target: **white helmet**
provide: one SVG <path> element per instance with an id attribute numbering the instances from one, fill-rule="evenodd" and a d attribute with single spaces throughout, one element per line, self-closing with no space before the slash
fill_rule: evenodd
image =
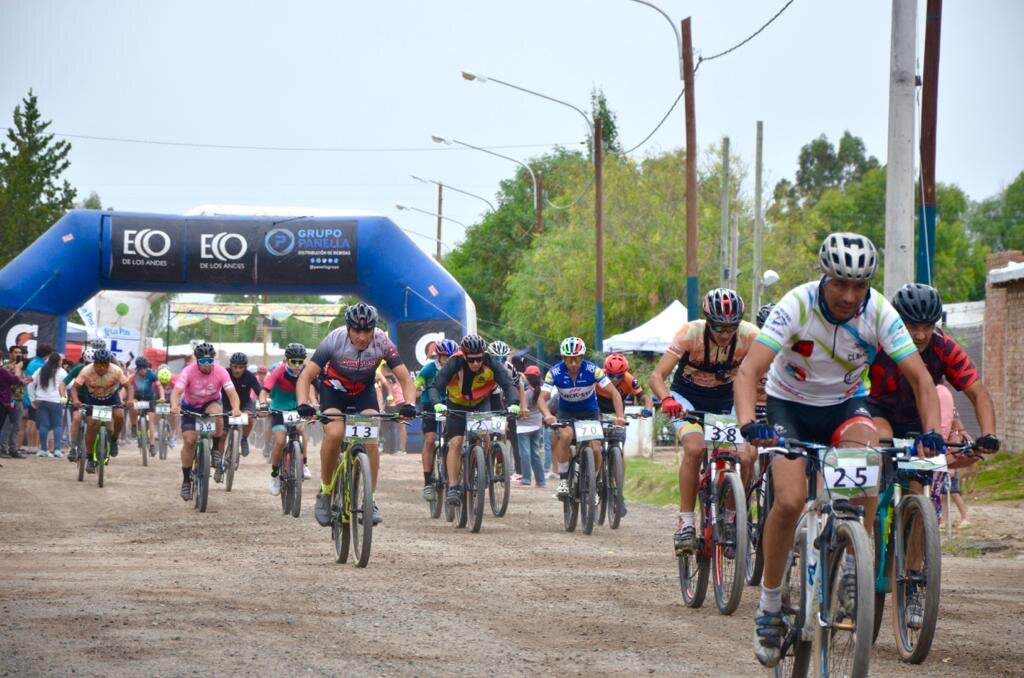
<path id="1" fill-rule="evenodd" d="M 875 247 L 868 237 L 855 233 L 842 232 L 831 234 L 825 238 L 819 252 L 819 265 L 824 274 L 832 278 L 851 281 L 865 281 L 873 278 L 877 269 L 878 258 Z"/>
<path id="2" fill-rule="evenodd" d="M 95 350 L 92 346 L 88 346 L 83 350 L 82 358 L 85 363 L 89 363 L 93 362 L 94 354 Z"/>

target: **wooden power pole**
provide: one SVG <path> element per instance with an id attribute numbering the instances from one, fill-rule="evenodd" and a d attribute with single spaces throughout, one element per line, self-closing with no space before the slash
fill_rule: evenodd
<path id="1" fill-rule="evenodd" d="M 686 182 L 685 210 L 686 214 L 686 247 L 687 279 L 686 292 L 688 320 L 698 319 L 699 307 L 697 201 L 697 175 L 696 160 L 698 152 L 696 139 L 693 52 L 691 30 L 691 19 L 688 17 L 681 22 L 681 31 L 684 84 L 684 100 L 686 144 L 685 148 Z"/>
<path id="2" fill-rule="evenodd" d="M 754 202 L 753 261 L 751 319 L 756 318 L 758 310 L 762 304 L 762 244 L 763 232 L 762 197 L 763 121 L 756 121 L 755 171 Z"/>

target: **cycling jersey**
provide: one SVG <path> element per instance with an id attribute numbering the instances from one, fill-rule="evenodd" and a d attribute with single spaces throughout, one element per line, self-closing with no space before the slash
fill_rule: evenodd
<path id="1" fill-rule="evenodd" d="M 496 386 L 500 387 L 507 405 L 518 404 L 519 400 L 517 390 L 511 379 L 507 370 L 489 354 L 485 354 L 483 363 L 479 372 L 473 373 L 469 368 L 464 356 L 459 353 L 450 358 L 447 364 L 439 370 L 429 388 L 429 398 L 431 407 L 445 400 L 441 393 L 446 391 L 447 401 L 450 405 L 465 409 L 477 407 L 490 397 Z"/>
<path id="2" fill-rule="evenodd" d="M 890 422 L 912 424 L 920 421 L 912 386 L 895 362 L 886 354 L 879 354 L 870 368 L 870 391 L 868 402 L 874 412 L 881 412 Z M 960 391 L 969 387 L 979 379 L 978 371 L 969 357 L 956 341 L 936 328 L 929 345 L 919 354 L 937 386 L 944 376 L 953 387 Z"/>
<path id="3" fill-rule="evenodd" d="M 616 388 L 619 392 L 625 403 L 626 398 L 634 397 L 638 399 L 643 395 L 644 390 L 640 382 L 631 373 L 627 371 L 620 380 L 614 380 L 609 377 L 609 381 L 611 385 L 607 387 L 599 385 L 597 391 L 597 396 L 600 401 L 605 401 L 612 402 L 612 387 Z"/>
<path id="4" fill-rule="evenodd" d="M 836 324 L 827 320 L 820 307 L 821 282 L 815 281 L 796 287 L 787 294 L 775 305 L 756 340 L 777 352 L 768 372 L 767 394 L 771 397 L 818 406 L 834 405 L 851 398 L 866 395 L 865 378 L 869 364 L 875 360 L 880 346 L 896 363 L 917 350 L 902 320 L 885 297 L 870 289 L 863 309 L 850 320 Z"/>
<path id="5" fill-rule="evenodd" d="M 156 373 L 152 370 L 147 368 L 144 372 L 140 373 L 137 369 L 133 375 L 133 379 L 134 391 L 137 399 L 142 400 L 150 400 L 155 396 L 157 379 Z"/>
<path id="6" fill-rule="evenodd" d="M 687 323 L 677 332 L 668 348 L 668 352 L 678 357 L 679 361 L 670 388 L 671 392 L 678 393 L 702 411 L 728 411 L 733 405 L 732 383 L 743 359 L 749 351 L 758 333 L 756 325 L 742 320 L 728 343 L 722 346 L 713 341 L 704 319 L 699 319 Z"/>
<path id="7" fill-rule="evenodd" d="M 102 375 L 96 372 L 94 363 L 87 365 L 78 374 L 74 382 L 78 386 L 84 386 L 89 395 L 103 399 L 108 398 L 116 394 L 122 386 L 129 382 L 128 378 L 120 367 L 111 363 Z"/>
<path id="8" fill-rule="evenodd" d="M 310 359 L 322 369 L 320 380 L 327 387 L 352 396 L 358 396 L 368 388 L 372 391 L 377 367 L 382 360 L 392 369 L 404 364 L 395 346 L 383 331 L 378 328 L 374 329 L 373 337 L 365 350 L 359 351 L 349 339 L 347 327 L 339 327 L 331 332 L 321 343 Z"/>
<path id="9" fill-rule="evenodd" d="M 582 360 L 575 380 L 570 376 L 567 367 L 563 361 L 552 366 L 546 376 L 541 390 L 550 394 L 558 393 L 559 397 L 559 411 L 566 412 L 593 411 L 598 409 L 596 390 L 597 386 L 610 387 L 611 383 L 601 367 L 588 360 Z"/>
<path id="10" fill-rule="evenodd" d="M 270 407 L 277 410 L 292 410 L 297 408 L 296 385 L 300 373 L 291 374 L 285 363 L 280 363 L 269 372 L 263 384 L 261 389 L 270 393 Z"/>
<path id="11" fill-rule="evenodd" d="M 64 379 L 65 386 L 71 386 L 73 382 L 75 382 L 78 375 L 86 365 L 86 363 L 80 363 L 72 367 L 72 368 Z M 77 388 L 80 399 L 84 397 L 88 393 L 88 389 L 83 385 L 78 385 Z"/>
<path id="12" fill-rule="evenodd" d="M 439 370 L 439 364 L 435 361 L 429 361 L 418 373 L 415 380 L 415 386 L 422 391 L 420 401 L 423 409 L 426 410 L 430 408 L 429 386 L 436 376 Z"/>
<path id="13" fill-rule="evenodd" d="M 247 409 L 252 401 L 254 392 L 258 394 L 261 389 L 261 385 L 257 377 L 251 372 L 245 369 L 240 377 L 236 379 L 233 373 L 229 369 L 229 375 L 235 391 L 238 395 L 240 405 L 240 409 Z M 227 393 L 223 391 L 222 396 L 222 403 L 227 407 L 230 403 Z"/>
<path id="14" fill-rule="evenodd" d="M 233 390 L 234 386 L 227 370 L 221 365 L 214 363 L 210 373 L 204 374 L 200 371 L 197 363 L 192 363 L 184 368 L 178 378 L 175 388 L 182 391 L 182 403 L 191 409 L 199 409 L 219 399 L 221 390 Z"/>

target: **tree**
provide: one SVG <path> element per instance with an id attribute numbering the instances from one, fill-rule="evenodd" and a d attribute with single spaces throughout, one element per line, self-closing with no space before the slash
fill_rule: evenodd
<path id="1" fill-rule="evenodd" d="M 54 135 L 45 133 L 52 122 L 42 120 L 36 96 L 31 90 L 13 112 L 13 128 L 7 131 L 7 142 L 0 142 L 0 267 L 21 252 L 74 205 L 75 189 L 61 175 L 71 166 L 68 157 L 72 146 L 66 140 L 54 141 Z"/>
<path id="2" fill-rule="evenodd" d="M 861 179 L 871 170 L 879 167 L 878 159 L 867 155 L 863 140 L 845 131 L 839 142 L 838 150 L 823 134 L 802 147 L 799 155 L 795 183 L 783 180 L 776 185 L 776 199 L 780 197 L 780 192 L 799 207 L 813 207 L 827 190 L 839 188 Z"/>
<path id="3" fill-rule="evenodd" d="M 976 204 L 969 211 L 967 218 L 970 228 L 994 251 L 1013 249 L 1024 249 L 1024 172 L 1022 172 L 1003 191 Z"/>
<path id="4" fill-rule="evenodd" d="M 591 120 L 601 119 L 603 148 L 607 154 L 622 154 L 622 149 L 618 136 L 617 115 L 608 108 L 604 92 L 596 88 L 591 93 Z"/>
<path id="5" fill-rule="evenodd" d="M 101 199 L 96 191 L 92 191 L 87 198 L 76 205 L 76 207 L 86 209 L 103 210 Z"/>

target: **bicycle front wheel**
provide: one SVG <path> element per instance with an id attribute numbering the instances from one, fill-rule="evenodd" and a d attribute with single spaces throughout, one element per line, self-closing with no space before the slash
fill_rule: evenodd
<path id="1" fill-rule="evenodd" d="M 332 511 L 332 536 L 334 544 L 336 563 L 345 563 L 348 557 L 351 540 L 351 514 L 346 511 L 346 489 L 350 487 L 348 472 L 342 472 L 340 468 L 335 475 L 331 497 Z"/>
<path id="2" fill-rule="evenodd" d="M 97 467 L 96 470 L 98 485 L 101 489 L 104 485 L 104 474 L 109 452 L 108 441 L 109 432 L 105 426 L 101 426 L 97 434 L 95 446 L 95 454 Z"/>
<path id="3" fill-rule="evenodd" d="M 473 447 L 468 468 L 464 470 L 467 507 L 470 512 L 469 517 L 471 521 L 471 531 L 475 533 L 481 531 L 487 481 L 487 474 L 484 450 L 478 445 Z"/>
<path id="4" fill-rule="evenodd" d="M 702 606 L 706 595 L 710 569 L 709 559 L 705 557 L 701 538 L 698 538 L 697 552 L 677 555 L 677 560 L 681 593 L 686 606 L 693 608 L 698 608 Z M 695 524 L 699 537 L 704 534 L 705 521 L 703 501 L 699 495 L 695 507 Z"/>
<path id="5" fill-rule="evenodd" d="M 159 429 L 159 440 L 158 444 L 159 458 L 166 461 L 168 453 L 168 446 L 170 434 L 170 427 L 165 418 L 161 418 Z"/>
<path id="6" fill-rule="evenodd" d="M 370 557 L 373 525 L 373 495 L 371 469 L 367 454 L 360 449 L 350 461 L 351 467 L 350 499 L 352 508 L 350 522 L 352 533 L 352 539 L 357 567 L 366 567 Z"/>
<path id="7" fill-rule="evenodd" d="M 446 485 L 444 465 L 444 448 L 436 443 L 433 452 L 433 476 L 434 498 L 428 504 L 431 518 L 436 519 L 441 515 L 442 508 L 446 507 L 445 495 Z M 450 507 L 446 512 L 446 518 L 450 523 Z"/>
<path id="8" fill-rule="evenodd" d="M 239 434 L 238 430 L 233 427 L 229 431 L 227 440 L 225 444 L 225 451 L 222 462 L 225 466 L 225 491 L 229 492 L 232 490 L 235 471 L 237 463 L 238 447 L 238 438 Z"/>
<path id="9" fill-rule="evenodd" d="M 569 491 L 567 496 L 562 499 L 563 505 L 563 519 L 564 527 L 567 532 L 571 532 L 575 531 L 579 515 L 578 482 L 578 459 L 577 455 L 573 454 L 570 460 L 569 467 Z"/>
<path id="10" fill-rule="evenodd" d="M 613 530 L 619 527 L 623 513 L 624 501 L 623 493 L 624 481 L 624 461 L 621 447 L 614 445 L 609 452 L 607 461 L 608 467 L 605 471 L 606 482 L 605 493 L 609 513 L 608 517 L 609 527 Z"/>
<path id="11" fill-rule="evenodd" d="M 854 520 L 838 519 L 833 526 L 833 535 L 829 544 L 827 562 L 822 563 L 825 587 L 818 631 L 818 648 L 822 667 L 828 667 L 826 675 L 847 676 L 861 678 L 868 674 L 873 630 L 874 606 L 874 578 L 873 555 L 869 540 L 862 525 Z M 848 557 L 852 565 L 843 566 Z M 853 571 L 847 574 L 849 566 Z"/>
<path id="12" fill-rule="evenodd" d="M 584 534 L 590 535 L 593 530 L 596 513 L 596 472 L 593 449 L 588 444 L 584 450 L 580 472 L 580 499 L 581 527 Z"/>
<path id="13" fill-rule="evenodd" d="M 804 604 L 804 593 L 807 587 L 806 574 L 807 553 L 806 548 L 806 522 L 803 518 L 796 529 L 794 544 L 787 557 L 781 589 L 782 609 L 787 628 L 786 640 L 789 644 L 788 650 L 773 670 L 774 678 L 803 678 L 807 675 L 812 653 L 812 641 L 803 639 L 802 633 L 806 619 L 807 611 Z"/>
<path id="14" fill-rule="evenodd" d="M 770 507 L 770 482 L 767 472 L 761 480 L 757 482 L 747 498 L 747 555 L 745 571 L 745 578 L 747 585 L 756 586 L 760 583 L 763 571 L 764 557 L 761 542 L 763 534 L 765 520 Z M 759 476 L 755 470 L 755 478 Z"/>
<path id="15" fill-rule="evenodd" d="M 148 466 L 149 451 L 148 438 L 148 415 L 144 413 L 139 416 L 138 431 L 138 443 L 142 454 L 143 466 Z"/>
<path id="16" fill-rule="evenodd" d="M 301 444 L 297 441 L 290 442 L 291 456 L 291 465 L 290 470 L 292 485 L 290 513 L 293 517 L 299 518 L 301 510 L 303 477 L 303 465 L 301 449 Z"/>
<path id="17" fill-rule="evenodd" d="M 914 664 L 920 664 L 928 655 L 936 627 L 940 597 L 941 567 L 941 553 L 940 534 L 935 512 L 926 498 L 920 495 L 907 495 L 901 500 L 894 517 L 894 568 L 892 618 L 897 647 L 902 660 Z"/>
<path id="18" fill-rule="evenodd" d="M 508 507 L 510 494 L 511 480 L 509 463 L 508 444 L 495 442 L 491 446 L 486 459 L 488 487 L 487 492 L 492 513 L 496 517 L 504 516 Z"/>
<path id="19" fill-rule="evenodd" d="M 195 476 L 193 489 L 194 495 L 195 508 L 201 513 L 206 512 L 208 496 L 211 460 L 211 443 L 209 439 L 204 439 L 199 442 L 197 453 L 197 457 L 194 463 L 193 472 Z"/>
<path id="20" fill-rule="evenodd" d="M 747 515 L 743 485 L 737 472 L 727 472 L 716 490 L 716 523 L 712 532 L 714 541 L 712 552 L 714 594 L 719 613 L 727 615 L 732 614 L 739 605 L 745 581 L 747 546 L 748 534 L 746 524 Z"/>
<path id="21" fill-rule="evenodd" d="M 77 464 L 78 466 L 78 481 L 82 482 L 84 479 L 86 464 L 86 459 L 87 455 L 85 439 L 86 439 L 84 426 L 79 432 L 79 440 L 74 444 L 78 454 Z"/>

